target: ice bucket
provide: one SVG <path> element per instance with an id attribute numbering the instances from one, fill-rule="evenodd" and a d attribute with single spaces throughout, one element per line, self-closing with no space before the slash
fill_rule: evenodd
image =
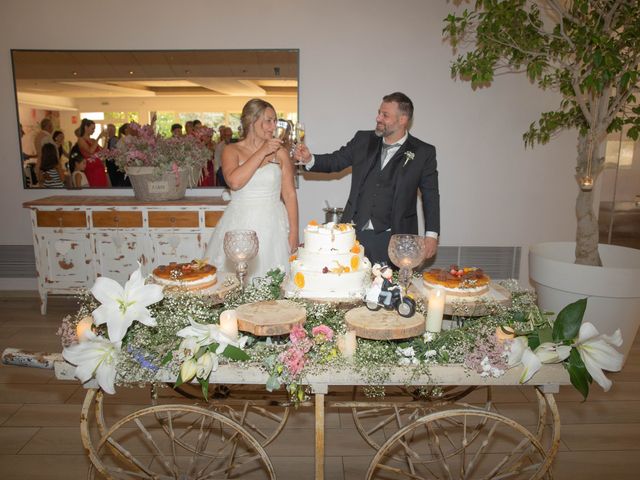
<path id="1" fill-rule="evenodd" d="M 339 223 L 344 209 L 335 207 L 329 207 L 322 209 L 325 213 L 325 223 L 333 222 L 335 223 Z"/>

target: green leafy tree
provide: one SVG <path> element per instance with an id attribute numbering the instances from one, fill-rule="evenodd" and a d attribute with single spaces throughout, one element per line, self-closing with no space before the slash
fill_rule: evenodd
<path id="1" fill-rule="evenodd" d="M 635 95 L 639 92 L 640 38 L 640 0 L 476 0 L 473 8 L 464 10 L 461 15 L 451 14 L 445 19 L 444 33 L 459 54 L 452 64 L 451 70 L 454 77 L 470 81 L 473 89 L 489 86 L 497 72 L 524 72 L 533 83 L 543 90 L 552 89 L 562 95 L 557 110 L 542 113 L 523 136 L 526 146 L 546 143 L 563 129 L 574 129 L 578 132 L 576 177 L 579 189 L 576 205 L 577 224 L 576 243 L 576 264 L 601 265 L 598 249 L 598 226 L 593 204 L 593 185 L 603 168 L 607 133 L 625 128 L 628 137 L 637 140 L 640 132 L 640 112 Z"/>

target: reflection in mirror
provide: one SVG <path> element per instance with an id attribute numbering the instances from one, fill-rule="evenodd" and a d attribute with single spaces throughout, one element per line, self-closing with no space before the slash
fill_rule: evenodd
<path id="1" fill-rule="evenodd" d="M 154 123 L 156 130 L 164 136 L 185 135 L 195 119 L 214 130 L 210 171 L 219 169 L 219 155 L 224 144 L 238 139 L 241 107 L 251 98 L 258 97 L 265 99 L 276 107 L 278 116 L 295 123 L 297 119 L 298 77 L 298 50 L 207 50 L 185 51 L 72 51 L 12 50 L 12 57 L 21 145 L 22 179 L 25 188 L 73 188 L 69 166 L 89 153 L 77 146 L 77 135 L 83 119 L 92 120 L 94 127 L 90 137 L 102 148 L 115 145 L 126 132 L 126 124 L 132 121 L 142 124 Z M 48 158 L 42 169 L 42 146 L 49 143 L 56 147 L 57 163 Z M 105 169 L 112 186 L 127 186 L 108 161 Z M 215 175 L 200 186 L 221 186 Z M 81 141 L 79 146 L 87 146 Z"/>

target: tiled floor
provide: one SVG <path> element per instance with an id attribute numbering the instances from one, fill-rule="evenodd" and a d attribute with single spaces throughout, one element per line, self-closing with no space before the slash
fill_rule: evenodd
<path id="1" fill-rule="evenodd" d="M 78 428 L 81 404 L 85 391 L 76 383 L 56 380 L 52 371 L 6 366 L 0 366 L 0 480 L 70 480 L 87 478 L 88 461 L 84 454 Z M 612 390 L 605 394 L 594 384 L 589 401 L 581 402 L 578 394 L 572 388 L 563 388 L 557 397 L 562 423 L 562 441 L 553 470 L 555 479 L 638 479 L 640 469 L 640 338 L 635 343 L 624 371 L 609 376 L 615 381 Z M 49 300 L 49 314 L 40 316 L 37 298 L 31 295 L 0 296 L 0 350 L 10 346 L 35 351 L 59 351 L 58 339 L 55 334 L 61 317 L 74 308 L 74 300 L 55 296 Z M 328 409 L 326 417 L 326 479 L 335 480 L 363 478 L 374 451 L 357 434 L 350 412 L 344 409 Z M 313 458 L 314 422 L 312 409 L 300 409 L 292 414 L 284 431 L 267 449 L 280 479 L 313 479 Z M 497 390 L 495 394 L 496 409 L 527 426 L 535 423 L 534 392 L 530 387 L 514 387 Z M 148 392 L 144 389 L 119 389 L 117 397 L 109 397 L 107 408 L 107 423 L 149 402 Z"/>

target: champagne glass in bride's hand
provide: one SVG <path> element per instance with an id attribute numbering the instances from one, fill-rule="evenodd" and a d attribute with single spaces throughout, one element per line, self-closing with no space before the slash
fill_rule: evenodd
<path id="1" fill-rule="evenodd" d="M 286 120 L 278 119 L 276 123 L 276 128 L 274 131 L 274 138 L 280 139 L 283 143 L 287 140 L 289 132 L 289 125 Z M 274 155 L 273 159 L 269 160 L 270 163 L 280 164 L 275 155 Z"/>

